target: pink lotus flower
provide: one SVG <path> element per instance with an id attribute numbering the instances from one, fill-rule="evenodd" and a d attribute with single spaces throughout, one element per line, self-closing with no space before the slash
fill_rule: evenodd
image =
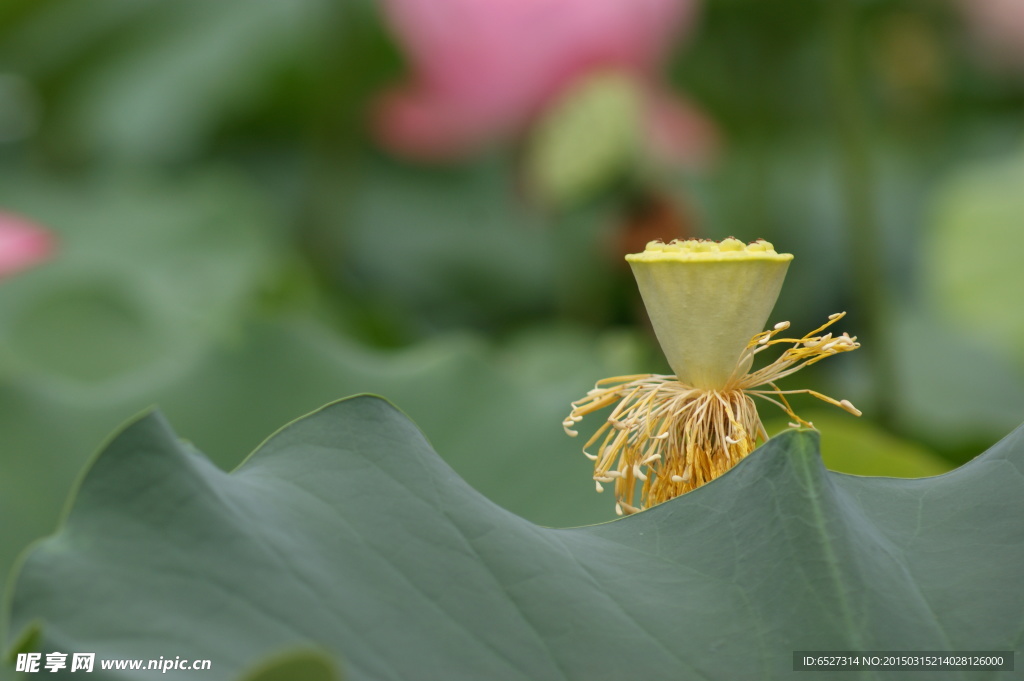
<path id="1" fill-rule="evenodd" d="M 0 278 L 8 276 L 45 260 L 50 256 L 54 248 L 54 238 L 50 232 L 24 218 L 8 213 L 0 212 Z"/>
<path id="2" fill-rule="evenodd" d="M 383 0 L 395 33 L 408 56 L 414 72 L 411 81 L 382 95 L 375 113 L 376 133 L 384 145 L 397 153 L 422 158 L 444 158 L 466 154 L 489 142 L 520 133 L 574 80 L 598 70 L 619 70 L 633 75 L 648 94 L 648 142 L 673 160 L 698 160 L 709 152 L 714 128 L 688 104 L 671 96 L 658 82 L 657 71 L 674 39 L 691 25 L 697 0 Z"/>

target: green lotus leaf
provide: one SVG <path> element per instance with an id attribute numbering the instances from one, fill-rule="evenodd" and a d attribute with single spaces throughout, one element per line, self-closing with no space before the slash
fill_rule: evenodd
<path id="1" fill-rule="evenodd" d="M 570 529 L 541 528 L 489 502 L 454 473 L 409 420 L 380 398 L 360 397 L 332 404 L 280 430 L 235 471 L 227 474 L 174 434 L 163 418 L 151 412 L 125 427 L 91 463 L 60 530 L 28 551 L 9 595 L 8 645 L 39 650 L 96 651 L 97 659 L 181 656 L 211 660 L 216 678 L 237 678 L 274 651 L 319 648 L 334 655 L 346 679 L 641 679 L 790 679 L 796 650 L 1022 650 L 1024 599 L 1018 568 L 1024 561 L 1024 429 L 1018 430 L 986 453 L 951 473 L 927 479 L 861 478 L 828 472 L 821 463 L 816 431 L 790 431 L 774 438 L 720 479 L 649 511 L 606 524 Z M 936 672 L 929 679 L 971 679 L 965 672 Z M 903 672 L 877 672 L 872 678 L 904 678 Z"/>

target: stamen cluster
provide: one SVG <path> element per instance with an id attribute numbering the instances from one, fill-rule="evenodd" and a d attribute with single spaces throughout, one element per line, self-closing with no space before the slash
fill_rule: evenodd
<path id="1" fill-rule="evenodd" d="M 801 338 L 777 337 L 790 327 L 788 322 L 777 323 L 772 329 L 755 335 L 744 350 L 729 381 L 720 389 L 699 388 L 685 384 L 675 376 L 648 374 L 601 379 L 585 398 L 572 403 L 572 411 L 562 424 L 570 437 L 578 434 L 574 427 L 585 416 L 608 406 L 616 405 L 604 423 L 584 446 L 584 454 L 595 462 L 594 478 L 597 491 L 603 491 L 603 484 L 614 483 L 618 515 L 634 513 L 699 487 L 729 470 L 768 437 L 757 412 L 754 396 L 779 406 L 796 422 L 790 425 L 812 425 L 795 414 L 785 395 L 805 393 L 859 416 L 860 412 L 847 400 L 836 400 L 814 390 L 781 390 L 775 382 L 829 356 L 859 348 L 856 337 L 820 333 L 843 317 L 845 313 L 830 315 L 828 322 Z M 777 344 L 792 344 L 778 359 L 755 371 L 744 371 L 756 355 Z M 596 454 L 587 450 L 599 442 Z M 640 502 L 635 499 L 639 487 Z"/>

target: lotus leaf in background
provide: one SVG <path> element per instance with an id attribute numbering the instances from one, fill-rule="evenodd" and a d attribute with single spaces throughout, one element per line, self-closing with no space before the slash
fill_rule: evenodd
<path id="1" fill-rule="evenodd" d="M 917 443 L 896 437 L 866 419 L 853 420 L 841 413 L 819 408 L 800 411 L 800 415 L 813 425 L 821 434 L 821 454 L 823 462 L 829 470 L 863 476 L 881 476 L 901 478 L 920 478 L 940 475 L 953 469 L 952 464 Z M 765 420 L 766 429 L 772 434 L 781 433 L 787 428 L 787 418 L 784 416 Z"/>
<path id="2" fill-rule="evenodd" d="M 197 0 L 158 1 L 100 0 L 86 6 L 65 0 L 35 1 L 16 14 L 0 45 L 0 64 L 29 78 L 48 107 L 43 129 L 51 151 L 83 153 L 102 159 L 147 165 L 194 158 L 207 153 L 221 129 L 275 103 L 288 69 L 313 70 L 324 61 L 324 47 L 345 25 L 341 15 L 356 15 L 363 3 L 328 0 L 224 0 L 214 3 Z M 300 106 L 312 100 L 300 95 Z"/>
<path id="3" fill-rule="evenodd" d="M 894 326 L 897 385 L 900 391 L 900 420 L 916 435 L 918 440 L 936 451 L 943 451 L 953 463 L 965 461 L 992 442 L 992 434 L 1012 428 L 1024 414 L 1024 372 L 1017 369 L 999 351 L 958 324 L 921 311 L 905 310 Z"/>
<path id="4" fill-rule="evenodd" d="M 223 473 L 152 412 L 129 424 L 90 465 L 59 533 L 34 546 L 24 558 L 10 598 L 9 644 L 20 650 L 90 650 L 100 658 L 155 658 L 168 653 L 211 660 L 219 678 L 232 679 L 270 653 L 306 646 L 331 652 L 347 679 L 406 679 L 442 674 L 447 679 L 685 679 L 790 678 L 793 650 L 1022 650 L 1024 589 L 1018 577 L 1024 551 L 1024 428 L 969 464 L 942 477 L 920 480 L 865 479 L 830 473 L 821 465 L 814 431 L 791 431 L 773 439 L 718 480 L 638 515 L 602 525 L 566 530 L 541 528 L 487 501 L 441 460 L 412 423 L 382 399 L 361 396 L 328 406 L 280 430 L 233 473 Z M 962 672 L 936 673 L 930 679 L 966 679 Z M 876 678 L 898 678 L 901 672 L 877 672 Z M 531 469 L 523 484 L 545 471 Z"/>
<path id="5" fill-rule="evenodd" d="M 613 245 L 620 216 L 612 201 L 599 201 L 566 215 L 545 216 L 525 206 L 508 180 L 508 160 L 491 157 L 458 167 L 426 170 L 368 157 L 341 196 L 332 198 L 330 223 L 344 226 L 344 231 L 328 241 L 332 267 L 347 290 L 361 292 L 360 303 L 376 316 L 388 318 L 404 340 L 428 337 L 439 332 L 468 327 L 498 333 L 539 323 L 580 322 L 606 324 L 617 315 L 611 304 L 622 296 L 617 287 L 628 282 L 628 271 Z"/>
<path id="6" fill-rule="evenodd" d="M 926 282 L 933 294 L 932 303 L 948 322 L 978 340 L 1016 360 L 1018 368 L 1024 370 L 1024 317 L 1021 313 L 1021 293 L 1024 289 L 1024 270 L 1021 266 L 1024 239 L 1024 146 L 1008 154 L 972 164 L 954 173 L 936 190 L 931 220 L 925 273 Z"/>
<path id="7" fill-rule="evenodd" d="M 144 174 L 109 176 L 73 186 L 31 175 L 4 175 L 0 201 L 52 229 L 60 243 L 60 254 L 48 265 L 6 282 L 0 301 L 0 374 L 9 379 L 36 375 L 49 388 L 90 392 L 93 399 L 119 391 L 158 372 L 173 373 L 178 364 L 234 331 L 253 298 L 275 272 L 274 252 L 280 248 L 274 221 L 267 206 L 246 182 L 229 173 L 206 173 L 169 183 Z"/>

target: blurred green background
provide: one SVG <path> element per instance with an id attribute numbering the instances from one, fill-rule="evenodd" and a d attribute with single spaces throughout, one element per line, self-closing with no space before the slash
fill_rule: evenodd
<path id="1" fill-rule="evenodd" d="M 407 413 L 457 471 L 490 499 L 537 523 L 562 527 L 611 520 L 614 500 L 594 493 L 589 463 L 560 427 L 570 403 L 606 375 L 666 371 L 622 255 L 654 237 L 765 238 L 796 257 L 773 318 L 810 331 L 832 312 L 848 310 L 842 329 L 858 336 L 864 348 L 811 369 L 783 387 L 812 387 L 859 405 L 862 420 L 798 399 L 793 406 L 822 429 L 827 464 L 853 474 L 910 475 L 939 474 L 979 453 L 1024 420 L 1024 54 L 1000 51 L 960 4 L 938 0 L 708 0 L 664 67 L 674 89 L 686 93 L 717 130 L 718 152 L 703 165 L 643 167 L 613 149 L 584 168 L 573 164 L 599 136 L 585 134 L 601 98 L 576 100 L 537 137 L 515 136 L 454 162 L 412 161 L 384 151 L 370 132 L 373 99 L 411 68 L 376 2 L 367 0 L 8 0 L 0 6 L 0 211 L 23 215 L 59 234 L 59 247 L 52 260 L 0 283 L 0 577 L 27 543 L 53 529 L 76 476 L 112 429 L 144 408 L 158 404 L 178 431 L 230 469 L 279 426 L 329 401 L 359 392 L 382 393 Z M 772 434 L 786 424 L 765 411 Z"/>

